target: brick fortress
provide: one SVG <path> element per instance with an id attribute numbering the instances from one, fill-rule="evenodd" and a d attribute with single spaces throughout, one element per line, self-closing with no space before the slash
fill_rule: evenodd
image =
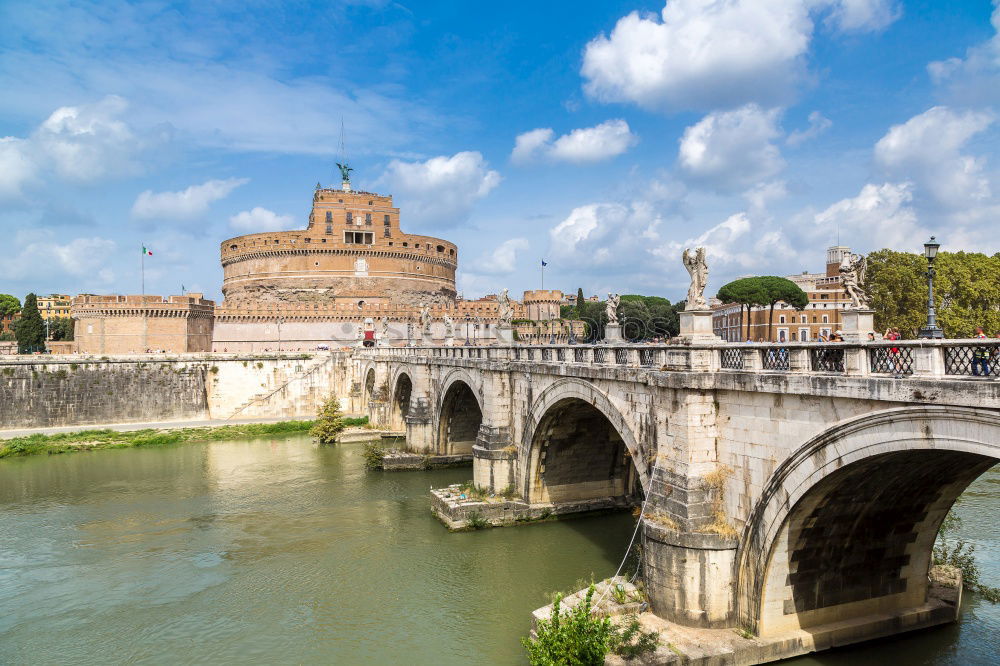
<path id="1" fill-rule="evenodd" d="M 495 295 L 472 301 L 458 299 L 455 280 L 459 251 L 454 243 L 433 237 L 403 233 L 400 224 L 400 210 L 393 206 L 392 196 L 353 190 L 347 178 L 339 189 L 316 186 L 306 229 L 247 234 L 220 243 L 224 301 L 218 305 L 197 296 L 79 296 L 72 301 L 78 351 L 86 353 L 127 353 L 161 349 L 172 352 L 201 351 L 245 352 L 271 350 L 308 350 L 324 345 L 335 347 L 357 344 L 364 329 L 375 330 L 380 344 L 403 345 L 408 343 L 443 344 L 448 338 L 448 318 L 455 344 L 464 344 L 466 337 L 482 345 L 495 342 L 499 308 Z M 513 302 L 515 319 L 542 322 L 558 319 L 562 292 L 551 290 L 525 291 L 523 302 Z M 569 330 L 520 324 L 520 338 L 567 339 Z M 431 314 L 431 334 L 420 337 L 420 313 L 425 306 Z M 203 329 L 206 308 L 209 313 L 207 338 Z"/>

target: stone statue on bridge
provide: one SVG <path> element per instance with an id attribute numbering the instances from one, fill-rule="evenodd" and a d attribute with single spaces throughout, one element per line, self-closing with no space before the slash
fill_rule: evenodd
<path id="1" fill-rule="evenodd" d="M 620 295 L 609 293 L 606 305 L 606 309 L 607 323 L 611 325 L 616 325 L 619 323 L 617 310 L 620 303 Z"/>
<path id="2" fill-rule="evenodd" d="M 513 316 L 513 310 L 509 296 L 508 289 L 504 288 L 500 293 L 498 297 L 498 320 L 501 327 L 509 328 L 512 324 Z"/>
<path id="3" fill-rule="evenodd" d="M 699 247 L 694 250 L 686 248 L 682 255 L 682 261 L 690 276 L 690 281 L 685 310 L 708 310 L 708 305 L 703 293 L 707 285 L 708 271 L 706 256 L 706 251 L 704 247 Z"/>
<path id="4" fill-rule="evenodd" d="M 389 320 L 387 316 L 383 316 L 381 319 L 380 339 L 387 342 L 389 337 Z"/>
<path id="5" fill-rule="evenodd" d="M 846 253 L 843 257 L 839 269 L 843 287 L 851 301 L 851 309 L 866 310 L 870 308 L 870 298 L 861 285 L 864 281 L 867 267 L 867 260 L 865 256 L 851 253 Z"/>
<path id="6" fill-rule="evenodd" d="M 454 338 L 455 334 L 455 329 L 453 320 L 447 315 L 444 316 L 445 334 L 445 338 Z"/>
<path id="7" fill-rule="evenodd" d="M 431 337 L 431 324 L 432 320 L 429 308 L 425 305 L 422 309 L 420 314 L 421 330 L 423 336 L 427 337 Z"/>

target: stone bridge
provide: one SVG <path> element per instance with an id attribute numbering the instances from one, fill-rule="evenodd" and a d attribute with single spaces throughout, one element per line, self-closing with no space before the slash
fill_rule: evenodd
<path id="1" fill-rule="evenodd" d="M 473 453 L 475 482 L 496 491 L 512 488 L 526 509 L 630 505 L 648 497 L 643 517 L 642 551 L 648 596 L 655 614 L 682 625 L 714 628 L 740 627 L 760 637 L 809 636 L 813 650 L 954 620 L 957 607 L 934 597 L 928 577 L 933 541 L 949 508 L 966 487 L 1000 458 L 1000 382 L 970 376 L 973 350 L 988 345 L 996 358 L 996 343 L 923 341 L 849 344 L 487 347 L 385 348 L 356 352 L 353 364 L 356 408 L 407 432 L 408 448 L 429 453 Z"/>

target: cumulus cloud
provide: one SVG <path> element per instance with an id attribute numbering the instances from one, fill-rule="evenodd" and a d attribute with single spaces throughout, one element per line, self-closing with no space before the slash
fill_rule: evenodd
<path id="1" fill-rule="evenodd" d="M 0 276 L 7 280 L 46 280 L 50 282 L 55 278 L 74 277 L 77 284 L 93 285 L 110 284 L 114 278 L 114 273 L 107 266 L 117 246 L 114 241 L 99 237 L 82 237 L 62 242 L 49 230 L 32 230 L 18 233 L 13 240 L 7 260 L 0 262 Z"/>
<path id="2" fill-rule="evenodd" d="M 404 200 L 407 217 L 422 223 L 433 223 L 437 226 L 453 226 L 465 220 L 476 202 L 489 194 L 501 181 L 500 173 L 492 169 L 479 152 L 467 151 L 450 156 L 438 156 L 425 161 L 409 162 L 394 159 L 378 181 L 389 187 Z"/>
<path id="3" fill-rule="evenodd" d="M 229 195 L 233 190 L 250 181 L 245 178 L 231 178 L 223 180 L 210 180 L 200 185 L 193 185 L 181 191 L 155 193 L 149 190 L 140 193 L 132 207 L 131 214 L 133 218 L 143 220 L 154 219 L 177 220 L 189 220 L 200 216 L 207 212 L 210 204 Z"/>
<path id="4" fill-rule="evenodd" d="M 943 87 L 954 100 L 968 104 L 989 104 L 1000 103 L 1000 0 L 994 0 L 994 9 L 991 15 L 991 24 L 996 32 L 991 39 L 968 49 L 965 58 L 956 57 L 929 63 L 927 69 L 933 82 Z"/>
<path id="5" fill-rule="evenodd" d="M 0 138 L 0 197 L 13 198 L 23 195 L 27 186 L 40 182 L 43 176 L 49 174 L 69 182 L 92 182 L 141 170 L 135 158 L 150 143 L 148 138 L 138 137 L 120 117 L 128 106 L 124 99 L 113 95 L 93 104 L 59 107 L 26 138 L 8 137 Z"/>
<path id="6" fill-rule="evenodd" d="M 808 237 L 827 236 L 825 232 L 836 228 L 844 239 L 862 239 L 870 249 L 887 248 L 914 250 L 922 243 L 928 230 L 920 228 L 917 215 L 911 204 L 913 200 L 913 189 L 910 183 L 865 184 L 856 197 L 842 199 L 812 217 L 813 227 Z"/>
<path id="7" fill-rule="evenodd" d="M 255 207 L 250 210 L 241 212 L 230 217 L 229 222 L 230 226 L 240 231 L 253 232 L 274 231 L 290 229 L 295 226 L 294 218 L 290 215 L 280 215 L 268 209 L 260 207 Z"/>
<path id="8" fill-rule="evenodd" d="M 483 254 L 474 265 L 476 272 L 481 273 L 495 275 L 509 274 L 515 271 L 518 252 L 529 249 L 530 245 L 529 241 L 525 238 L 518 237 L 504 241 L 490 252 Z"/>
<path id="9" fill-rule="evenodd" d="M 565 219 L 550 230 L 550 253 L 554 260 L 566 265 L 596 266 L 615 267 L 620 269 L 635 268 L 631 261 L 640 261 L 648 244 L 659 240 L 658 228 L 663 222 L 663 218 L 652 203 L 640 200 L 627 203 L 594 203 L 574 208 Z"/>
<path id="10" fill-rule="evenodd" d="M 876 164 L 883 168 L 888 175 L 912 180 L 940 204 L 955 209 L 967 207 L 990 197 L 990 183 L 983 171 L 984 159 L 962 154 L 961 151 L 972 137 L 986 129 L 995 120 L 991 113 L 969 111 L 960 113 L 940 105 L 914 117 L 902 124 L 893 126 L 876 144 L 874 153 Z"/>
<path id="11" fill-rule="evenodd" d="M 613 119 L 593 127 L 576 129 L 553 141 L 554 131 L 549 128 L 535 129 L 517 136 L 511 158 L 516 163 L 525 163 L 540 157 L 553 161 L 562 161 L 574 163 L 591 163 L 614 157 L 625 152 L 638 141 L 638 137 L 632 133 L 626 121 L 621 119 Z"/>
<path id="12" fill-rule="evenodd" d="M 596 99 L 609 102 L 632 102 L 649 109 L 675 108 L 696 109 L 736 106 L 750 102 L 771 105 L 786 102 L 806 73 L 805 59 L 814 30 L 813 14 L 826 12 L 829 23 L 840 32 L 858 32 L 882 29 L 898 15 L 891 0 L 735 0 L 712 2 L 699 0 L 669 0 L 658 17 L 632 13 L 620 19 L 609 36 L 600 35 L 586 45 L 581 73 L 586 80 L 584 91 Z"/>
<path id="13" fill-rule="evenodd" d="M 796 130 L 791 132 L 786 139 L 786 143 L 792 146 L 797 146 L 820 135 L 832 126 L 832 121 L 825 117 L 818 111 L 814 111 L 809 114 L 808 121 L 808 127 L 802 130 Z"/>
<path id="14" fill-rule="evenodd" d="M 781 133 L 777 126 L 779 109 L 764 110 L 752 104 L 736 110 L 710 113 L 696 124 L 687 128 L 680 141 L 678 164 L 691 180 L 721 191 L 738 191 L 770 178 L 780 172 L 785 164 L 777 147 L 773 142 Z"/>

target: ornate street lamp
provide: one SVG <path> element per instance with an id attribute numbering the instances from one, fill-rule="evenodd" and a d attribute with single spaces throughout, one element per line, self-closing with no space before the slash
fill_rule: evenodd
<path id="1" fill-rule="evenodd" d="M 471 315 L 467 313 L 465 316 L 466 324 L 466 338 L 464 346 L 471 346 L 470 338 L 469 335 L 470 331 Z"/>
<path id="2" fill-rule="evenodd" d="M 928 269 L 926 274 L 928 283 L 927 324 L 925 327 L 921 328 L 918 334 L 918 338 L 937 339 L 943 339 L 943 330 L 936 324 L 936 316 L 933 293 L 933 282 L 935 274 L 934 263 L 940 244 L 936 241 L 934 235 L 924 245 L 925 250 L 924 255 L 928 263 Z"/>

